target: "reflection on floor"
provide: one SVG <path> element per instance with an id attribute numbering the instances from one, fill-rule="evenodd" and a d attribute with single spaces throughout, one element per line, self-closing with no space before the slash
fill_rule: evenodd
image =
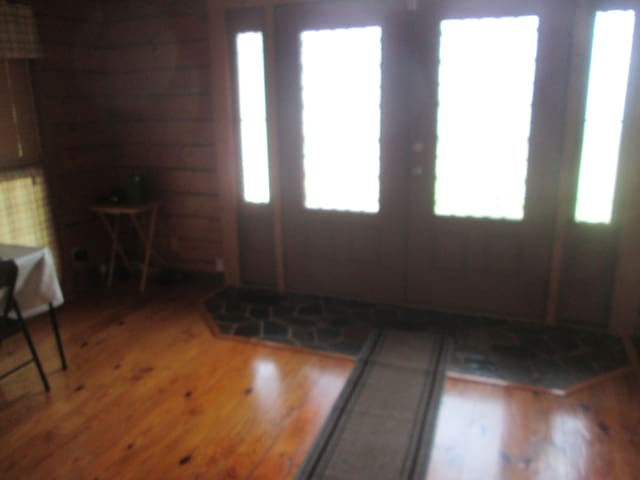
<path id="1" fill-rule="evenodd" d="M 428 480 L 499 479 L 517 480 L 544 479 L 605 479 L 626 480 L 637 479 L 640 469 L 640 410 L 640 385 L 632 374 L 605 381 L 566 397 L 560 397 L 519 389 L 512 389 L 448 379 L 441 402 L 428 475 Z M 620 402 L 630 401 L 625 408 Z"/>
<path id="2" fill-rule="evenodd" d="M 316 355 L 305 349 L 274 348 L 266 343 L 237 341 L 237 337 L 212 337 L 201 301 L 212 293 L 214 285 L 193 283 L 162 288 L 152 284 L 142 297 L 134 284 L 123 293 L 117 287 L 73 300 L 59 311 L 58 317 L 69 364 L 68 371 L 62 371 L 47 317 L 28 321 L 52 387 L 51 393 L 46 395 L 33 365 L 0 381 L 0 479 L 157 479 L 203 478 L 210 479 L 293 479 L 349 374 L 353 360 L 345 356 Z M 596 479 L 637 480 L 640 469 L 640 383 L 633 374 L 608 380 L 563 397 L 447 379 L 431 455 L 430 480 L 503 479 Z M 20 335 L 0 345 L 0 372 L 28 357 L 28 349 Z"/>
<path id="3" fill-rule="evenodd" d="M 455 347 L 450 366 L 450 371 L 514 383 L 525 384 L 556 390 L 564 390 L 598 376 L 628 366 L 628 360 L 623 343 L 618 338 L 601 333 L 564 327 L 548 327 L 541 325 L 484 317 L 478 317 L 444 313 L 420 309 L 382 305 L 314 296 L 289 294 L 281 296 L 267 291 L 244 289 L 225 289 L 207 299 L 205 303 L 221 334 L 253 338 L 309 348 L 356 355 L 364 343 L 370 331 L 377 328 L 429 329 L 450 335 L 454 340 Z"/>

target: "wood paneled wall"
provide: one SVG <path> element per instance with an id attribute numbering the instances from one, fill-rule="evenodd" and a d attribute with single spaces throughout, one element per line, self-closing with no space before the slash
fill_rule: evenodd
<path id="1" fill-rule="evenodd" d="M 104 263 L 107 253 L 106 237 L 98 221 L 87 209 L 87 205 L 132 174 L 145 175 L 153 196 L 165 201 L 158 231 L 157 246 L 173 266 L 196 270 L 214 271 L 216 258 L 225 256 L 228 264 L 237 264 L 238 251 L 235 203 L 234 158 L 231 146 L 230 115 L 225 109 L 228 86 L 222 82 L 219 95 L 211 90 L 213 79 L 228 79 L 228 62 L 221 56 L 218 39 L 225 34 L 215 31 L 223 26 L 223 7 L 233 5 L 279 3 L 280 0 L 45 0 L 22 0 L 34 4 L 46 57 L 34 62 L 34 87 L 39 108 L 45 160 L 54 195 L 55 211 L 67 290 L 80 287 L 84 278 L 71 264 L 72 247 L 88 247 L 91 264 Z M 624 289 L 620 289 L 622 273 L 618 272 L 613 315 L 614 330 L 628 330 L 637 325 L 637 280 L 624 277 Z M 626 228 L 617 265 L 637 265 L 636 230 Z M 217 12 L 207 19 L 207 2 Z M 231 269 L 237 281 L 237 265 Z M 223 238 L 230 239 L 223 250 Z M 634 225 L 629 215 L 627 225 Z"/>
<path id="2" fill-rule="evenodd" d="M 214 158 L 209 46 L 207 7 L 205 0 L 161 1 L 121 0 L 103 2 L 105 23 L 97 51 L 107 73 L 100 79 L 108 97 L 104 105 L 114 126 L 113 141 L 119 150 L 122 175 L 141 174 L 147 179 L 152 195 L 164 202 L 163 213 L 159 219 L 157 245 L 173 266 L 196 270 L 215 271 L 215 259 L 222 256 L 217 180 Z"/>
<path id="3" fill-rule="evenodd" d="M 88 247 L 92 264 L 102 263 L 107 252 L 103 228 L 86 207 L 99 196 L 124 183 L 129 175 L 140 174 L 146 178 L 150 196 L 163 201 L 163 211 L 159 218 L 156 246 L 171 266 L 202 271 L 215 271 L 215 259 L 222 256 L 217 179 L 214 159 L 209 44 L 206 0 L 159 0 L 61 1 L 33 0 L 46 53 L 45 60 L 36 62 L 35 73 L 45 151 L 52 174 L 67 284 L 75 276 L 70 257 L 72 247 Z"/>
<path id="4" fill-rule="evenodd" d="M 44 58 L 32 62 L 34 96 L 39 113 L 43 151 L 43 160 L 51 189 L 62 267 L 63 283 L 67 292 L 81 288 L 87 280 L 87 268 L 72 268 L 71 252 L 74 247 L 88 247 L 91 265 L 103 263 L 107 243 L 99 224 L 85 207 L 95 199 L 96 193 L 115 180 L 116 173 L 110 163 L 114 151 L 106 140 L 111 131 L 100 123 L 106 118 L 99 97 L 95 97 L 95 79 L 100 77 L 101 71 L 95 50 L 100 24 L 100 13 L 96 3 L 77 0 L 58 1 L 32 0 L 43 45 Z"/>

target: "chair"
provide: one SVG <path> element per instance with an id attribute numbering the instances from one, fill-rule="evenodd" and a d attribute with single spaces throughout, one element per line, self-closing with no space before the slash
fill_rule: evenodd
<path id="1" fill-rule="evenodd" d="M 53 307 L 52 303 L 48 303 L 49 316 L 50 320 L 56 341 L 58 352 L 60 357 L 61 365 L 63 370 L 67 370 L 67 366 L 66 359 L 58 325 L 54 307 Z"/>
<path id="2" fill-rule="evenodd" d="M 6 302 L 0 318 L 0 341 L 22 332 L 30 350 L 32 357 L 31 359 L 15 367 L 9 371 L 0 375 L 1 380 L 33 362 L 35 363 L 44 386 L 46 392 L 50 391 L 50 387 L 39 358 L 18 305 L 13 296 L 18 270 L 16 263 L 11 260 L 0 261 L 0 289 L 7 289 Z M 15 318 L 9 316 L 13 310 Z"/>

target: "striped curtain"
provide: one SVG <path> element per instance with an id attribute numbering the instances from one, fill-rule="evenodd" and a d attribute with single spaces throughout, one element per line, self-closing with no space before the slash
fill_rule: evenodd
<path id="1" fill-rule="evenodd" d="M 42 57 L 42 53 L 34 14 L 30 5 L 10 4 L 5 0 L 0 0 L 0 243 L 49 247 L 59 267 L 58 254 L 46 184 L 42 169 L 39 165 L 41 161 L 40 145 L 29 70 L 29 59 Z"/>
<path id="2" fill-rule="evenodd" d="M 60 267 L 57 256 L 58 252 L 49 205 L 47 189 L 43 172 L 39 166 L 0 172 L 0 243 L 30 246 L 48 246 L 55 259 L 60 272 Z"/>
<path id="3" fill-rule="evenodd" d="M 0 0 L 0 59 L 29 59 L 42 57 L 42 51 L 35 18 L 33 12 L 32 7 L 26 5 L 16 4 L 9 4 L 4 0 Z"/>

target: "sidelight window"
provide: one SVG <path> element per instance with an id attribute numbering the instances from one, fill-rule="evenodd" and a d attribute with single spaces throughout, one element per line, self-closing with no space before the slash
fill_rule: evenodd
<path id="1" fill-rule="evenodd" d="M 609 223 L 611 219 L 619 157 L 620 141 L 624 113 L 635 17 L 633 10 L 619 11 L 600 11 L 596 13 L 594 29 L 584 125 L 575 218 L 578 222 L 601 223 Z"/>
<path id="2" fill-rule="evenodd" d="M 265 204 L 270 202 L 269 164 L 266 107 L 263 33 L 256 31 L 240 32 L 236 36 L 237 74 L 239 103 L 240 131 L 240 143 L 244 200 L 250 203 Z"/>

